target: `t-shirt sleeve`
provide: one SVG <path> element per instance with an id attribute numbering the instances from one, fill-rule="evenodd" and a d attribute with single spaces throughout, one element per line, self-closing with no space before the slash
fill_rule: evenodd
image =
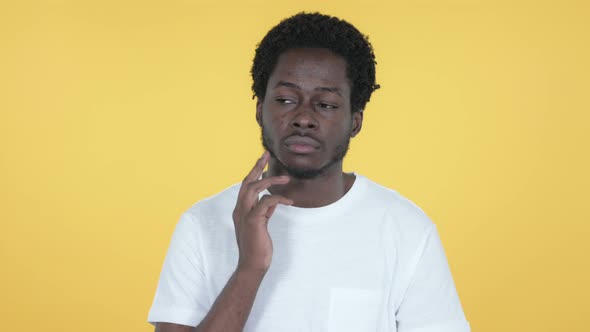
<path id="1" fill-rule="evenodd" d="M 397 332 L 470 332 L 470 325 L 465 318 L 440 238 L 435 225 L 432 224 L 423 246 L 422 252 L 418 256 L 418 260 L 412 278 L 399 306 L 396 316 Z"/>
<path id="2" fill-rule="evenodd" d="M 205 288 L 206 282 L 204 270 L 204 264 L 201 254 L 201 244 L 195 218 L 188 212 L 181 216 L 173 234 L 160 276 L 154 300 L 148 315 L 148 321 L 154 325 L 158 322 L 164 322 L 192 326 L 197 326 L 210 309 Z"/>

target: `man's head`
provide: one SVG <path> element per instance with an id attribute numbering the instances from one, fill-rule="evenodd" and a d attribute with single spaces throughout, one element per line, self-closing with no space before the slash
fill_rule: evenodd
<path id="1" fill-rule="evenodd" d="M 256 118 L 262 129 L 262 139 L 265 149 L 269 151 L 277 167 L 295 178 L 306 179 L 314 178 L 330 170 L 341 171 L 343 159 L 348 149 L 349 140 L 360 131 L 363 117 L 362 112 L 372 93 L 379 86 L 375 84 L 375 62 L 372 48 L 366 37 L 350 24 L 336 18 L 318 14 L 298 14 L 281 22 L 266 35 L 257 49 L 252 69 L 254 94 L 258 98 Z"/>
<path id="2" fill-rule="evenodd" d="M 316 13 L 300 13 L 282 21 L 268 32 L 257 47 L 251 70 L 253 82 L 252 89 L 255 97 L 262 101 L 265 96 L 268 80 L 277 63 L 279 56 L 289 49 L 298 48 L 325 48 L 344 58 L 347 64 L 347 77 L 351 86 L 351 105 L 353 113 L 364 110 L 366 104 L 369 100 L 373 91 L 379 88 L 375 80 L 375 57 L 372 46 L 366 37 L 351 24 L 338 18 Z"/>

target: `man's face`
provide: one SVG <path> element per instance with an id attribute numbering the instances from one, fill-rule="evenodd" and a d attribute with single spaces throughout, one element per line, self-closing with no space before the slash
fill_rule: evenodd
<path id="1" fill-rule="evenodd" d="M 296 178 L 314 178 L 339 165 L 341 170 L 342 161 L 348 148 L 350 138 L 356 135 L 360 130 L 362 122 L 362 113 L 351 114 L 350 96 L 351 90 L 346 73 L 346 60 L 326 49 L 312 48 L 286 50 L 279 58 L 275 68 L 268 81 L 265 98 L 257 106 L 257 119 L 262 129 L 262 140 L 264 146 L 278 163 L 290 175 Z"/>

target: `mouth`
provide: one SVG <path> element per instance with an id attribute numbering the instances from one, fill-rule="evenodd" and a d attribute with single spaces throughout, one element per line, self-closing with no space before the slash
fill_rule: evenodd
<path id="1" fill-rule="evenodd" d="M 308 136 L 291 135 L 286 140 L 285 138 L 284 143 L 288 150 L 289 151 L 296 154 L 308 154 L 313 152 L 319 149 L 320 143 L 316 140 Z"/>

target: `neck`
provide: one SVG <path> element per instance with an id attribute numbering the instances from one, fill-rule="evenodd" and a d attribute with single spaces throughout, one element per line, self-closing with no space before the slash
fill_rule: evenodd
<path id="1" fill-rule="evenodd" d="M 312 179 L 300 179 L 291 177 L 288 184 L 272 186 L 268 189 L 271 194 L 281 195 L 294 201 L 294 207 L 311 208 L 324 206 L 335 202 L 345 195 L 352 185 L 355 179 L 354 175 L 343 173 L 342 168 L 342 162 L 334 164 L 322 174 Z M 268 170 L 263 177 L 284 175 L 288 175 L 286 171 L 273 158 L 269 162 Z"/>

